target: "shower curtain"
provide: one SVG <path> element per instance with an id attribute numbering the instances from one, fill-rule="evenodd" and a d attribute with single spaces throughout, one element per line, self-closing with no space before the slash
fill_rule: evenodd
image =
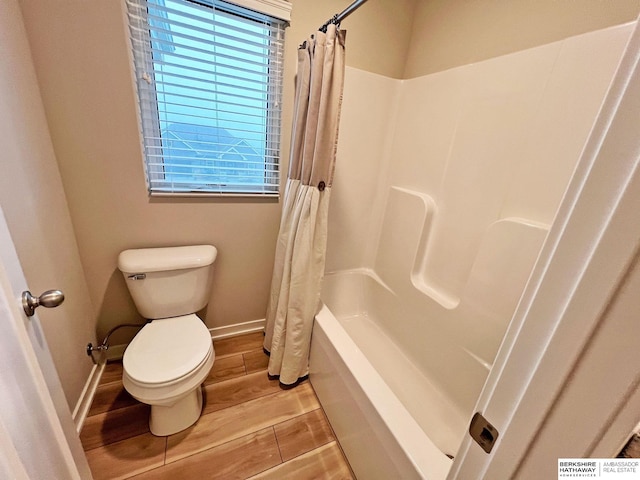
<path id="1" fill-rule="evenodd" d="M 280 384 L 291 385 L 308 374 L 308 359 L 313 319 L 320 305 L 320 288 L 324 272 L 328 208 L 334 169 L 344 77 L 345 33 L 330 23 L 325 34 L 319 31 L 302 44 L 298 51 L 298 64 L 290 160 L 267 313 L 264 347 L 270 354 L 268 375 L 279 376 Z"/>

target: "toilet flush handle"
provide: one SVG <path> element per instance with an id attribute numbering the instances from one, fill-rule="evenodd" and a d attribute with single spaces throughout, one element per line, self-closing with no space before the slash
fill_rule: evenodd
<path id="1" fill-rule="evenodd" d="M 39 306 L 43 306 L 47 308 L 53 308 L 59 306 L 64 300 L 64 294 L 59 290 L 50 290 L 46 291 L 38 297 L 34 297 L 29 290 L 22 292 L 22 303 L 25 314 L 29 317 L 33 316 L 37 307 Z"/>

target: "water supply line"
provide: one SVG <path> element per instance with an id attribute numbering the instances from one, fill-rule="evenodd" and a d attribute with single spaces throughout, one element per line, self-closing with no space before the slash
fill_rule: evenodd
<path id="1" fill-rule="evenodd" d="M 121 328 L 126 327 L 134 327 L 139 329 L 143 327 L 148 322 L 141 324 L 134 324 L 130 323 L 122 324 L 116 326 L 110 329 L 103 340 L 100 345 L 94 346 L 91 342 L 87 344 L 86 351 L 87 355 L 93 357 L 93 352 L 96 351 L 101 352 L 105 352 L 108 350 L 109 346 L 108 340 L 112 333 Z"/>

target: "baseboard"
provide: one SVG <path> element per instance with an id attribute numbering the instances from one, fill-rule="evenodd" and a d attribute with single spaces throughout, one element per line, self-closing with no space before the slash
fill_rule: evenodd
<path id="1" fill-rule="evenodd" d="M 101 365 L 94 364 L 86 383 L 73 411 L 72 416 L 77 431 L 79 434 L 81 430 L 90 408 L 97 388 L 106 365 L 104 361 Z"/>
<path id="2" fill-rule="evenodd" d="M 209 329 L 214 340 L 217 340 L 260 331 L 264 331 L 266 323 L 266 319 L 255 320 L 226 326 L 216 327 Z"/>

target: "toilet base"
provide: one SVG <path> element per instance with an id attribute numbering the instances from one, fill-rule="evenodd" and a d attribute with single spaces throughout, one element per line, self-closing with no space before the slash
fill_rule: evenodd
<path id="1" fill-rule="evenodd" d="M 149 425 L 151 433 L 156 436 L 167 436 L 181 431 L 191 426 L 197 421 L 200 416 L 202 411 L 203 401 L 201 386 L 198 387 L 171 406 L 156 405 L 152 405 L 149 421 Z"/>

